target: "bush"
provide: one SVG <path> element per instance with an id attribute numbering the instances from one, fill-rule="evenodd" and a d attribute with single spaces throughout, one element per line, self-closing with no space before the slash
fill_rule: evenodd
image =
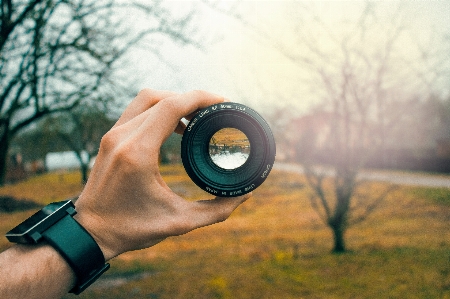
<path id="1" fill-rule="evenodd" d="M 40 208 L 42 206 L 37 203 L 31 200 L 25 199 L 17 199 L 11 196 L 0 196 L 0 212 L 12 213 L 12 212 L 29 210 L 32 209 Z"/>

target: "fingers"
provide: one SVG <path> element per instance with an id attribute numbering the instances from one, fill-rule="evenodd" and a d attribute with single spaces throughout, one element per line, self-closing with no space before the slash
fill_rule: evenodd
<path id="1" fill-rule="evenodd" d="M 235 197 L 231 197 L 227 198 L 219 197 L 213 200 L 206 200 L 198 201 L 194 203 L 194 208 L 192 219 L 194 227 L 193 229 L 209 225 L 216 223 L 221 222 L 227 219 L 236 208 L 251 197 L 253 193 L 249 193 L 243 196 Z"/>
<path id="2" fill-rule="evenodd" d="M 175 133 L 177 133 L 181 135 L 183 134 L 186 127 L 189 122 L 190 121 L 193 119 L 198 112 L 200 110 L 196 110 L 188 115 L 184 116 L 184 120 L 185 118 L 186 122 L 180 122 L 177 126 L 176 130 L 175 128 Z M 229 100 L 225 98 L 223 98 L 224 103 L 225 102 L 228 102 Z"/>
<path id="3" fill-rule="evenodd" d="M 125 138 L 136 144 L 137 140 L 155 149 L 159 149 L 163 142 L 169 137 L 172 132 L 183 134 L 186 125 L 179 120 L 185 116 L 189 119 L 200 109 L 216 103 L 224 102 L 224 98 L 217 95 L 202 91 L 192 91 L 184 94 L 180 94 L 169 91 L 161 91 L 145 89 L 140 92 L 129 106 L 128 106 L 112 129 L 114 137 L 121 140 Z"/>
<path id="4" fill-rule="evenodd" d="M 149 89 L 142 89 L 138 94 L 132 102 L 130 103 L 114 126 L 115 127 L 122 125 L 126 123 L 140 114 L 152 107 L 161 100 L 178 94 L 170 91 L 161 91 Z"/>
<path id="5" fill-rule="evenodd" d="M 180 95 L 174 96 L 170 98 L 175 102 L 178 107 L 178 109 L 174 112 L 178 113 L 178 119 L 187 116 L 188 118 L 193 116 L 192 114 L 199 110 L 214 104 L 221 103 L 225 101 L 224 97 L 212 93 L 196 90 L 198 91 L 193 91 Z"/>
<path id="6" fill-rule="evenodd" d="M 224 101 L 223 97 L 203 91 L 193 91 L 183 94 L 178 94 L 165 98 L 157 103 L 149 110 L 145 121 L 139 129 L 148 134 L 142 134 L 145 138 L 149 139 L 145 142 L 151 142 L 158 146 L 162 144 L 173 131 L 182 132 L 184 129 L 184 125 L 180 123 L 181 118 L 188 116 L 198 110 Z"/>

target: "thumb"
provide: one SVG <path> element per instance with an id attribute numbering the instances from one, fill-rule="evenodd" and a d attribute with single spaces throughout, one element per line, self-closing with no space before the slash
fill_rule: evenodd
<path id="1" fill-rule="evenodd" d="M 253 196 L 251 192 L 242 196 L 236 197 L 217 197 L 213 200 L 201 200 L 194 203 L 194 218 L 196 228 L 202 227 L 216 223 L 221 222 L 227 219 L 236 208 L 241 204 Z"/>

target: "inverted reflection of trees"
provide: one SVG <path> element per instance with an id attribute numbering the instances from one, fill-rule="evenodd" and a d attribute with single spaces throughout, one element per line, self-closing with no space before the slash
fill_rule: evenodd
<path id="1" fill-rule="evenodd" d="M 248 158 L 249 154 L 248 153 L 238 152 L 237 152 L 222 151 L 215 154 L 211 155 L 211 158 L 214 163 L 218 166 L 224 169 L 233 169 L 237 168 L 241 166 L 245 163 Z"/>

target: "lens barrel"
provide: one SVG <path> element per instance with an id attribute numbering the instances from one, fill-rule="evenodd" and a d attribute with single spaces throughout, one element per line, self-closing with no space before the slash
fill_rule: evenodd
<path id="1" fill-rule="evenodd" d="M 264 182 L 272 168 L 275 159 L 276 149 L 274 137 L 267 123 L 256 111 L 242 104 L 230 102 L 226 102 L 210 106 L 199 111 L 188 124 L 182 137 L 181 152 L 182 161 L 186 171 L 194 183 L 204 190 L 216 196 L 227 197 L 238 196 L 251 192 Z M 244 133 L 247 137 L 250 144 L 250 151 L 247 159 L 244 164 L 234 169 L 225 169 L 217 165 L 210 156 L 209 147 L 210 141 L 214 134 L 223 128 L 234 128 Z"/>

